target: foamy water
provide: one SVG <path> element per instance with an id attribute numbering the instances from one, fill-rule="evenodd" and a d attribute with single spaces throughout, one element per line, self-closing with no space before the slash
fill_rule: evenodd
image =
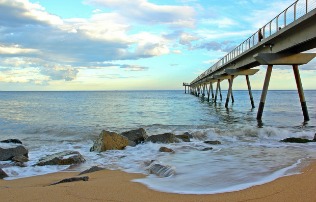
<path id="1" fill-rule="evenodd" d="M 271 106 L 266 106 L 263 127 L 259 127 L 255 119 L 256 111 L 252 109 L 244 102 L 248 100 L 246 91 L 235 92 L 235 104 L 227 111 L 220 103 L 215 107 L 196 98 L 179 91 L 145 92 L 53 92 L 6 93 L 1 92 L 0 104 L 0 139 L 19 138 L 29 150 L 29 160 L 24 167 L 9 166 L 2 169 L 9 175 L 8 180 L 56 172 L 63 170 L 70 171 L 82 171 L 96 165 L 109 169 L 137 173 L 144 173 L 147 177 L 134 181 L 142 183 L 153 189 L 166 192 L 190 194 L 205 194 L 225 192 L 243 189 L 251 186 L 268 182 L 282 176 L 297 173 L 299 166 L 312 159 L 316 158 L 316 143 L 300 144 L 281 143 L 280 140 L 289 137 L 301 137 L 312 139 L 315 133 L 315 106 L 310 100 L 315 100 L 316 92 L 310 91 L 306 93 L 311 120 L 306 124 L 300 123 L 302 117 L 298 102 L 294 108 L 293 102 L 282 105 L 275 105 L 270 101 Z M 171 132 L 177 134 L 188 132 L 193 135 L 191 142 L 185 142 L 169 144 L 146 143 L 132 147 L 128 147 L 124 150 L 116 150 L 99 153 L 89 151 L 99 133 L 104 129 L 120 132 L 143 126 L 149 135 Z M 69 168 L 65 166 L 33 166 L 38 160 L 46 155 L 66 150 L 72 150 L 79 151 L 87 161 L 81 165 Z M 147 169 L 148 163 L 153 160 L 170 167 L 176 172 L 173 176 L 164 178 L 148 173 Z M 158 151 L 161 146 L 165 146 L 174 150 L 174 153 L 162 153 Z M 213 145 L 205 144 L 204 140 L 216 140 L 221 141 L 221 145 Z M 292 91 L 282 92 L 284 97 L 297 95 Z M 270 98 L 280 99 L 280 93 L 272 94 Z M 201 151 L 210 147 L 214 150 Z M 259 97 L 259 93 L 254 92 L 255 97 Z M 9 163 L 2 161 L 0 166 Z M 5 147 L 4 143 L 0 147 Z"/>

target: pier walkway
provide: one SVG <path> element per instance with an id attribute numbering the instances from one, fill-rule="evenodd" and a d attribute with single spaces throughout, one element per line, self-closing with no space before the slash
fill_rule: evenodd
<path id="1" fill-rule="evenodd" d="M 308 112 L 301 80 L 299 72 L 299 65 L 306 64 L 316 56 L 316 53 L 303 53 L 316 47 L 316 0 L 297 0 L 256 32 L 212 66 L 196 78 L 190 83 L 182 83 L 185 88 L 185 93 L 189 92 L 194 95 L 203 97 L 207 94 L 207 100 L 210 101 L 210 97 L 216 104 L 218 95 L 222 96 L 221 92 L 220 83 L 225 80 L 228 80 L 229 86 L 225 106 L 227 109 L 230 98 L 234 103 L 234 98 L 232 92 L 234 77 L 245 75 L 250 98 L 251 105 L 254 109 L 255 106 L 252 95 L 249 76 L 253 75 L 259 71 L 259 69 L 252 69 L 260 65 L 267 65 L 267 69 L 260 101 L 257 115 L 257 119 L 261 120 L 268 89 L 270 79 L 272 71 L 274 65 L 291 65 L 293 69 L 305 122 L 309 120 Z M 214 94 L 213 83 L 216 83 L 215 96 Z"/>

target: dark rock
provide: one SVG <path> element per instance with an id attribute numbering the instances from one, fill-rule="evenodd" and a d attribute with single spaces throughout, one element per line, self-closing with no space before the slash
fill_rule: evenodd
<path id="1" fill-rule="evenodd" d="M 95 141 L 93 146 L 91 147 L 90 151 L 103 152 L 101 151 L 112 150 L 123 150 L 128 144 L 129 143 L 127 138 L 114 132 L 107 131 L 103 130 L 96 141 Z"/>
<path id="2" fill-rule="evenodd" d="M 165 166 L 154 162 L 154 161 L 147 167 L 147 171 L 148 170 L 150 174 L 154 174 L 160 177 L 167 177 L 171 176 L 175 174 L 175 170 L 170 166 Z"/>
<path id="3" fill-rule="evenodd" d="M 189 135 L 185 134 L 181 134 L 183 135 L 176 135 L 176 139 L 177 138 L 183 141 L 184 142 L 190 142 L 190 138 Z"/>
<path id="4" fill-rule="evenodd" d="M 20 155 L 21 156 L 16 156 L 11 159 L 16 162 L 20 162 L 23 163 L 28 161 L 29 159 L 27 157 Z"/>
<path id="5" fill-rule="evenodd" d="M 91 168 L 81 172 L 81 173 L 78 174 L 81 175 L 85 174 L 99 171 L 104 170 L 106 169 L 104 168 L 103 168 L 96 166 L 95 166 L 91 167 Z"/>
<path id="6" fill-rule="evenodd" d="M 216 140 L 217 141 L 204 141 L 204 143 L 213 145 L 217 145 L 221 144 L 221 142 Z"/>
<path id="7" fill-rule="evenodd" d="M 55 154 L 49 155 L 39 160 L 39 162 L 35 165 L 39 166 L 52 165 L 66 165 L 79 164 L 85 162 L 85 160 L 84 158 L 79 152 L 75 151 L 63 151 L 65 152 L 60 152 Z"/>
<path id="8" fill-rule="evenodd" d="M 5 177 L 9 177 L 0 167 L 0 179 L 4 179 Z"/>
<path id="9" fill-rule="evenodd" d="M 121 133 L 121 135 L 127 138 L 129 138 L 127 139 L 136 143 L 134 144 L 139 144 L 144 142 L 148 137 L 148 135 L 147 135 L 145 130 L 142 128 L 138 128 L 140 129 L 136 129 L 134 130 L 128 131 Z"/>
<path id="10" fill-rule="evenodd" d="M 18 156 L 23 156 L 28 157 L 28 150 L 23 146 L 18 146 L 14 148 L 10 148 L 6 149 L 0 148 L 0 161 L 4 161 L 11 160 L 13 157 Z"/>
<path id="11" fill-rule="evenodd" d="M 316 143 L 316 132 L 313 139 L 313 141 L 315 141 Z"/>
<path id="12" fill-rule="evenodd" d="M 166 133 L 162 134 L 149 136 L 146 140 L 146 142 L 161 143 L 178 143 L 179 141 L 174 134 L 170 133 Z"/>
<path id="13" fill-rule="evenodd" d="M 312 140 L 304 139 L 305 138 L 301 138 L 289 137 L 291 138 L 287 138 L 280 141 L 282 142 L 293 143 L 303 143 L 314 142 Z"/>
<path id="14" fill-rule="evenodd" d="M 159 152 L 171 152 L 169 153 L 173 152 L 172 153 L 175 151 L 171 149 L 166 147 L 160 147 Z"/>
<path id="15" fill-rule="evenodd" d="M 56 182 L 49 185 L 56 185 L 62 183 L 66 183 L 78 181 L 88 181 L 89 179 L 89 177 L 87 176 L 83 176 L 81 177 L 77 177 L 67 178 L 57 182 Z"/>
<path id="16" fill-rule="evenodd" d="M 9 143 L 22 144 L 22 142 L 20 140 L 16 139 L 9 139 L 1 141 L 0 142 L 3 143 Z"/>
<path id="17" fill-rule="evenodd" d="M 128 146 L 135 147 L 137 145 L 134 141 L 128 140 Z"/>
<path id="18" fill-rule="evenodd" d="M 200 151 L 209 151 L 214 149 L 211 147 L 207 147 L 209 148 L 204 148 Z"/>
<path id="19" fill-rule="evenodd" d="M 190 137 L 188 138 L 193 138 L 193 135 L 188 132 L 186 132 L 184 133 L 182 134 Z"/>

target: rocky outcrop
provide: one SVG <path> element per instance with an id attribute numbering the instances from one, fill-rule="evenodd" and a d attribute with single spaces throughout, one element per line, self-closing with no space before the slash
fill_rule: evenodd
<path id="1" fill-rule="evenodd" d="M 19 156 L 23 156 L 28 157 L 28 151 L 25 147 L 20 145 L 21 146 L 19 146 L 12 148 L 8 148 L 6 149 L 0 148 L 0 161 L 3 161 L 12 160 L 13 157 Z"/>
<path id="2" fill-rule="evenodd" d="M 51 185 L 56 185 L 62 183 L 66 183 L 80 181 L 88 181 L 89 179 L 89 177 L 87 176 L 83 176 L 81 177 L 77 177 L 67 178 L 57 182 L 50 184 Z"/>
<path id="3" fill-rule="evenodd" d="M 160 147 L 159 152 L 167 152 L 172 153 L 175 151 L 171 149 L 166 147 Z"/>
<path id="4" fill-rule="evenodd" d="M 79 164 L 85 162 L 85 160 L 84 158 L 79 152 L 75 151 L 63 151 L 65 152 L 60 152 L 55 154 L 49 155 L 39 160 L 39 162 L 35 165 L 39 166 L 52 165 L 68 165 Z"/>
<path id="5" fill-rule="evenodd" d="M 18 139 L 6 139 L 8 140 L 4 140 L 0 141 L 2 143 L 11 143 L 18 144 L 22 144 L 22 142 Z"/>
<path id="6" fill-rule="evenodd" d="M 133 142 L 136 145 L 144 142 L 148 137 L 148 135 L 147 135 L 145 130 L 142 128 L 138 128 L 140 129 L 134 129 L 136 130 L 127 131 L 120 134 L 125 137 L 130 141 L 129 145 L 132 146 L 133 146 Z"/>
<path id="7" fill-rule="evenodd" d="M 280 141 L 282 142 L 291 143 L 302 143 L 315 142 L 314 140 L 304 139 L 306 138 L 301 138 L 289 137 L 291 138 L 287 138 Z"/>
<path id="8" fill-rule="evenodd" d="M 149 136 L 146 140 L 146 142 L 161 143 L 178 143 L 179 141 L 174 134 L 170 133 L 166 133 L 162 134 Z"/>
<path id="9" fill-rule="evenodd" d="M 221 142 L 216 140 L 214 141 L 204 141 L 204 143 L 214 145 L 220 145 L 221 143 Z"/>
<path id="10" fill-rule="evenodd" d="M 81 173 L 78 174 L 81 175 L 85 174 L 99 171 L 104 170 L 106 169 L 104 168 L 103 168 L 96 166 L 95 166 L 91 167 L 91 168 L 81 172 Z"/>
<path id="11" fill-rule="evenodd" d="M 190 136 L 187 134 L 184 134 L 180 135 L 176 135 L 176 139 L 177 138 L 184 142 L 190 142 Z"/>
<path id="12" fill-rule="evenodd" d="M 90 151 L 103 152 L 101 151 L 112 150 L 121 150 L 125 148 L 129 143 L 127 138 L 114 132 L 107 131 L 103 130 L 96 141 L 95 141 L 93 146 L 91 147 Z"/>
<path id="13" fill-rule="evenodd" d="M 4 179 L 5 177 L 9 177 L 8 176 L 0 167 L 0 179 Z"/>
<path id="14" fill-rule="evenodd" d="M 150 174 L 154 174 L 160 177 L 167 177 L 171 176 L 175 174 L 175 170 L 170 166 L 165 166 L 158 163 L 154 161 L 152 161 L 152 162 L 147 168 L 147 169 Z"/>

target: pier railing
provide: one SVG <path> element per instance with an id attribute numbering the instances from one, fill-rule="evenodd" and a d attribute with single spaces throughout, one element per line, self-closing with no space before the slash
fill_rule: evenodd
<path id="1" fill-rule="evenodd" d="M 230 52 L 223 57 L 211 67 L 204 72 L 190 83 L 191 85 L 195 83 L 201 79 L 216 71 L 226 64 L 231 62 L 234 59 L 243 53 L 247 51 L 258 44 L 262 40 L 267 38 L 280 31 L 280 30 L 296 20 L 300 18 L 316 8 L 316 0 L 297 0 L 274 18 L 262 27 L 256 32 L 244 41 Z"/>

